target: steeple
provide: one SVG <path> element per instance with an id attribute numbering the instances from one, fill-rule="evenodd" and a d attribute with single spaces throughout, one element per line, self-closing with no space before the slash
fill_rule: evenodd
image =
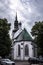
<path id="1" fill-rule="evenodd" d="M 16 14 L 15 20 L 17 21 L 17 11 Z"/>
<path id="2" fill-rule="evenodd" d="M 15 33 L 18 29 L 18 23 L 17 16 L 17 12 L 16 15 L 14 23 L 14 31 Z"/>

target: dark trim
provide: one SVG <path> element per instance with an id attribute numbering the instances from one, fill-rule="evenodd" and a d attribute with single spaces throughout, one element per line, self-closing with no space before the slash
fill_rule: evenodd
<path id="1" fill-rule="evenodd" d="M 33 42 L 33 40 L 17 40 L 19 41 L 14 41 L 14 43 L 17 42 L 25 41 L 29 41 Z"/>

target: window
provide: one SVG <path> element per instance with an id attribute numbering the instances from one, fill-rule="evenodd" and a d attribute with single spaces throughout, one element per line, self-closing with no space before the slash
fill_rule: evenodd
<path id="1" fill-rule="evenodd" d="M 34 45 L 33 48 L 34 58 L 36 55 L 36 54 L 35 51 L 36 53 L 35 47 Z"/>
<path id="2" fill-rule="evenodd" d="M 20 56 L 20 45 L 18 45 L 18 56 Z"/>
<path id="3" fill-rule="evenodd" d="M 25 56 L 28 56 L 29 54 L 28 45 L 26 45 L 25 48 Z"/>

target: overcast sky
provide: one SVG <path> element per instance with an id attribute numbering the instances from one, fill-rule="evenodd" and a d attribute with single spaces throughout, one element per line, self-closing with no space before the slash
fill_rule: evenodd
<path id="1" fill-rule="evenodd" d="M 15 19 L 16 13 L 17 12 L 18 21 L 20 22 L 20 20 L 23 26 L 21 27 L 26 27 L 30 32 L 32 27 L 36 21 L 42 21 L 43 19 L 43 0 L 0 0 L 0 18 L 7 18 L 10 23 L 11 21 L 11 29 L 13 29 L 13 24 Z"/>

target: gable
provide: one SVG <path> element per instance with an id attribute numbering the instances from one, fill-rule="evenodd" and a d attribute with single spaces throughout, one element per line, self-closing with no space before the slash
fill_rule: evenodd
<path id="1" fill-rule="evenodd" d="M 23 29 L 20 33 L 15 39 L 18 41 L 22 40 L 27 41 L 32 41 L 32 38 L 25 28 L 24 27 L 24 31 Z"/>
<path id="2" fill-rule="evenodd" d="M 14 35 L 14 38 L 18 37 L 19 35 L 22 31 L 20 28 Z"/>

